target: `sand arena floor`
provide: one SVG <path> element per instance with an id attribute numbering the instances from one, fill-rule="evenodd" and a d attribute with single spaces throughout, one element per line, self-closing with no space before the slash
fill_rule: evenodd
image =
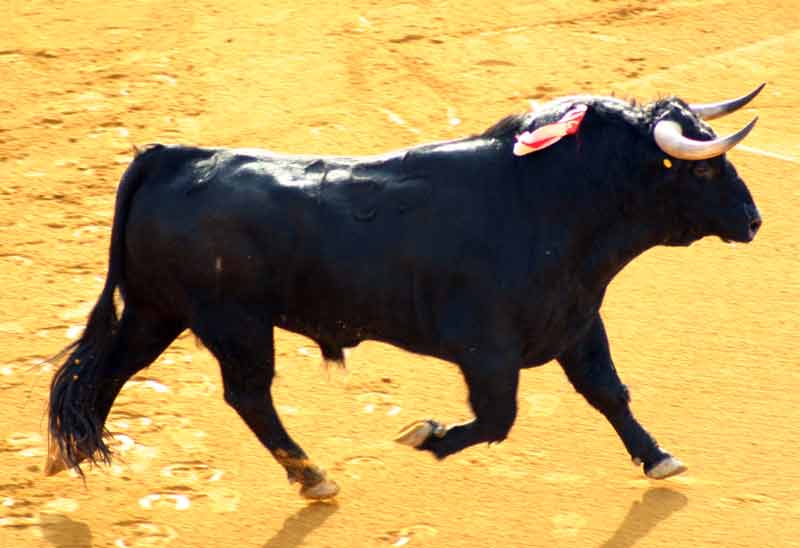
<path id="1" fill-rule="evenodd" d="M 800 210 L 798 103 L 800 99 L 800 13 L 795 1 L 716 0 L 504 2 L 491 10 L 486 2 L 307 2 L 286 3 L 149 1 L 63 2 L 5 0 L 0 26 L 0 547 L 317 547 L 374 546 L 755 547 L 800 545 L 800 475 L 798 311 L 800 277 L 797 221 Z M 402 424 L 429 416 L 451 421 L 470 417 L 457 368 L 378 344 L 365 344 L 350 353 L 348 375 L 321 373 L 318 350 L 300 336 L 279 332 L 276 395 L 286 427 L 343 488 L 336 504 L 307 504 L 287 485 L 284 473 L 222 399 L 218 367 L 188 333 L 124 389 L 110 418 L 121 458 L 109 469 L 94 469 L 85 485 L 66 474 L 44 479 L 46 395 L 52 368 L 35 366 L 76 336 L 102 285 L 115 188 L 134 145 L 154 141 L 271 148 L 289 152 L 365 154 L 472 133 L 535 101 L 575 92 L 611 93 L 647 99 L 672 92 L 693 101 L 712 101 L 744 93 L 763 80 L 770 84 L 751 108 L 714 123 L 720 134 L 739 128 L 757 111 L 762 119 L 748 141 L 729 155 L 748 182 L 766 222 L 753 245 L 729 247 L 709 238 L 687 249 L 655 249 L 637 260 L 612 283 L 604 310 L 618 368 L 632 391 L 635 412 L 661 443 L 691 466 L 688 474 L 662 483 L 649 482 L 631 464 L 610 426 L 573 391 L 557 365 L 526 371 L 521 382 L 519 419 L 508 441 L 496 447 L 477 446 L 441 463 L 389 441 Z"/>

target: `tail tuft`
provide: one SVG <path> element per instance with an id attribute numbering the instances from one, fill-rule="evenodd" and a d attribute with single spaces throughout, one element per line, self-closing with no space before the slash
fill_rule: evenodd
<path id="1" fill-rule="evenodd" d="M 52 449 L 50 459 L 54 467 L 61 469 L 60 460 L 65 468 L 74 468 L 82 475 L 79 463 L 86 460 L 94 464 L 99 461 L 108 464 L 111 459 L 111 452 L 104 439 L 109 434 L 103 425 L 103 420 L 95 413 L 96 381 L 98 372 L 110 353 L 119 322 L 114 304 L 112 288 L 106 288 L 91 314 L 85 330 L 80 339 L 61 352 L 69 355 L 55 374 L 51 384 L 49 418 L 49 432 Z"/>
<path id="2" fill-rule="evenodd" d="M 68 356 L 56 372 L 51 384 L 49 414 L 49 431 L 51 452 L 47 468 L 52 474 L 64 468 L 75 468 L 82 475 L 79 463 L 85 461 L 110 463 L 111 452 L 104 439 L 109 434 L 104 427 L 105 413 L 97 410 L 97 385 L 116 342 L 119 325 L 119 316 L 114 300 L 115 291 L 119 289 L 124 301 L 124 285 L 122 281 L 124 250 L 124 235 L 128 212 L 134 195 L 144 180 L 154 155 L 164 147 L 160 145 L 149 145 L 136 152 L 136 156 L 123 175 L 117 193 L 109 256 L 108 272 L 103 290 L 89 317 L 85 330 L 79 339 L 61 352 L 60 356 Z"/>

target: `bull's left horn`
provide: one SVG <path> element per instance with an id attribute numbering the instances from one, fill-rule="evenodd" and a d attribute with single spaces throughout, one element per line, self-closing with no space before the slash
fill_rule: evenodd
<path id="1" fill-rule="evenodd" d="M 703 160 L 722 155 L 734 147 L 746 137 L 756 124 L 758 117 L 756 117 L 746 126 L 732 135 L 707 141 L 699 141 L 683 136 L 681 127 L 676 121 L 664 120 L 657 122 L 654 129 L 654 139 L 661 150 L 674 158 L 686 160 Z"/>
<path id="2" fill-rule="evenodd" d="M 704 120 L 712 120 L 729 114 L 743 107 L 755 98 L 763 89 L 766 83 L 763 83 L 754 90 L 748 94 L 737 98 L 721 102 L 701 104 L 690 104 L 689 108 L 695 115 Z"/>

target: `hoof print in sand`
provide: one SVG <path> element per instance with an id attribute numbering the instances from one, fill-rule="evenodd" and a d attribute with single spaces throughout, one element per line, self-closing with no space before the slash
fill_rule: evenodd
<path id="1" fill-rule="evenodd" d="M 425 524 L 417 524 L 394 531 L 390 531 L 380 537 L 382 541 L 387 541 L 392 546 L 396 547 L 420 545 L 430 540 L 437 535 L 438 531 L 432 526 Z"/>
<path id="2" fill-rule="evenodd" d="M 396 416 L 402 411 L 401 407 L 394 403 L 392 395 L 381 392 L 368 392 L 357 395 L 356 399 L 363 404 L 362 412 L 369 414 L 377 412 L 384 414 L 391 417 Z"/>
<path id="3" fill-rule="evenodd" d="M 25 432 L 18 432 L 10 434 L 6 439 L 4 443 L 0 443 L 0 452 L 6 452 L 15 453 L 23 457 L 43 457 L 46 453 L 45 443 L 43 438 L 39 433 Z"/>
<path id="4" fill-rule="evenodd" d="M 10 364 L 0 365 L 0 390 L 4 390 L 16 387 L 22 385 L 23 381 L 21 377 L 16 370 L 15 366 Z"/>
<path id="5" fill-rule="evenodd" d="M 372 480 L 376 479 L 379 475 L 383 475 L 387 472 L 385 464 L 380 458 L 369 456 L 354 456 L 346 459 L 337 466 L 333 468 L 338 471 L 343 471 L 346 476 L 358 480 L 367 477 Z"/>
<path id="6" fill-rule="evenodd" d="M 178 510 L 186 510 L 190 508 L 191 504 L 191 500 L 190 496 L 182 492 L 160 492 L 147 495 L 139 499 L 139 506 L 147 510 L 151 510 L 157 508 L 162 508 Z"/>
<path id="7" fill-rule="evenodd" d="M 168 478 L 184 483 L 214 482 L 220 480 L 225 473 L 221 470 L 213 468 L 206 464 L 198 461 L 182 462 L 172 464 L 165 467 L 161 470 L 161 475 Z"/>
<path id="8" fill-rule="evenodd" d="M 118 548 L 154 548 L 166 546 L 178 537 L 176 532 L 171 526 L 140 520 L 131 520 L 118 522 L 114 524 L 114 529 L 117 535 L 114 546 Z"/>

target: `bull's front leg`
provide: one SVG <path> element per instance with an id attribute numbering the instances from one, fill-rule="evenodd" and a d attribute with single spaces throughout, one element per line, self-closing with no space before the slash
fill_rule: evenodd
<path id="1" fill-rule="evenodd" d="M 514 361 L 500 359 L 498 354 L 492 353 L 481 358 L 477 355 L 470 356 L 461 362 L 460 366 L 469 390 L 469 401 L 475 416 L 472 421 L 447 427 L 437 421 L 429 420 L 413 423 L 405 428 L 395 440 L 400 443 L 433 453 L 439 460 L 475 444 L 499 442 L 505 439 L 515 420 L 517 411 L 517 391 L 519 376 L 519 365 Z"/>
<path id="2" fill-rule="evenodd" d="M 656 479 L 663 479 L 684 472 L 687 468 L 682 462 L 661 449 L 656 442 L 634 417 L 629 406 L 630 397 L 626 386 L 620 381 L 611 358 L 608 341 L 602 319 L 598 316 L 588 333 L 572 348 L 560 356 L 558 360 L 575 389 L 594 407 L 604 415 L 615 429 L 635 463 L 642 463 L 647 476 Z"/>

